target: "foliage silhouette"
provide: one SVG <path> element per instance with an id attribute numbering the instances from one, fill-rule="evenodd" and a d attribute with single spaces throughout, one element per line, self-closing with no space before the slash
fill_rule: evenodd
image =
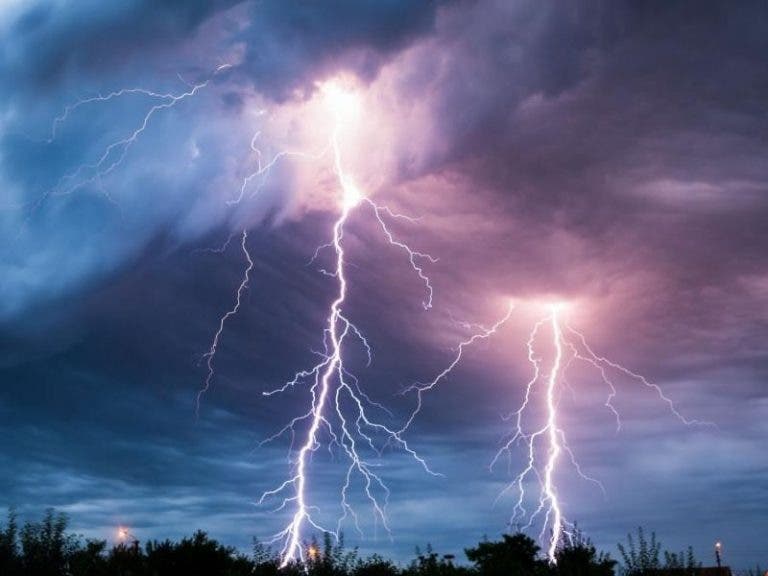
<path id="1" fill-rule="evenodd" d="M 441 556 L 432 549 L 431 545 L 427 545 L 426 552 L 422 553 L 420 549 L 416 547 L 416 559 L 403 572 L 403 576 L 458 576 L 472 573 L 463 567 L 453 565 L 452 558 L 445 555 Z"/>
<path id="2" fill-rule="evenodd" d="M 378 555 L 375 554 L 366 559 L 358 561 L 352 572 L 352 576 L 397 576 L 401 573 L 396 565 L 390 561 Z"/>
<path id="3" fill-rule="evenodd" d="M 586 538 L 580 530 L 575 529 L 571 539 L 559 547 L 556 552 L 557 572 L 559 576 L 613 576 L 617 562 L 611 559 L 607 553 L 597 551 L 590 539 Z"/>
<path id="4" fill-rule="evenodd" d="M 10 510 L 8 514 L 8 519 L 4 529 L 0 531 L 0 574 L 5 574 L 13 576 L 20 573 L 21 565 L 21 560 L 18 549 L 18 528 L 17 517 L 14 511 Z"/>
<path id="5" fill-rule="evenodd" d="M 473 562 L 478 572 L 484 576 L 545 576 L 550 572 L 548 562 L 538 557 L 540 549 L 533 539 L 522 533 L 511 535 L 504 535 L 501 541 L 497 542 L 483 541 L 474 548 L 465 549 L 465 553 L 468 559 Z"/>
<path id="6" fill-rule="evenodd" d="M 440 555 L 429 546 L 423 552 L 416 548 L 416 558 L 406 566 L 400 566 L 378 555 L 362 558 L 356 548 L 345 549 L 343 537 L 336 541 L 328 534 L 324 534 L 321 543 L 315 538 L 304 544 L 307 560 L 304 564 L 294 563 L 280 569 L 280 559 L 274 551 L 255 541 L 250 557 L 222 544 L 200 531 L 178 541 L 147 541 L 142 548 L 138 542 L 110 547 L 102 540 L 86 540 L 67 531 L 67 516 L 48 510 L 40 522 L 27 522 L 20 526 L 16 513 L 11 510 L 4 525 L 0 524 L 0 576 L 337 576 L 613 576 L 617 562 L 601 551 L 577 530 L 569 541 L 556 550 L 557 565 L 548 564 L 535 540 L 522 533 L 503 535 L 499 541 L 485 540 L 464 551 L 471 565 L 455 564 L 453 555 Z M 628 534 L 626 546 L 618 545 L 623 562 L 622 576 L 693 576 L 700 568 L 690 549 L 681 553 L 663 552 L 654 532 L 648 537 L 640 528 L 636 538 Z"/>
<path id="7" fill-rule="evenodd" d="M 21 559 L 21 565 L 24 573 L 42 576 L 58 576 L 63 575 L 68 567 L 68 561 L 72 555 L 80 547 L 78 537 L 66 534 L 67 519 L 64 514 L 58 514 L 49 508 L 41 522 L 28 522 L 21 528 L 19 537 L 22 552 Z"/>
<path id="8" fill-rule="evenodd" d="M 619 543 L 618 548 L 623 560 L 622 576 L 652 576 L 662 574 L 669 576 L 691 576 L 697 573 L 701 567 L 701 563 L 697 562 L 690 546 L 685 552 L 673 553 L 665 550 L 663 554 L 664 562 L 661 561 L 662 553 L 661 543 L 657 539 L 655 532 L 651 532 L 649 539 L 641 526 L 637 530 L 637 540 L 634 539 L 631 533 L 627 535 L 627 547 Z"/>

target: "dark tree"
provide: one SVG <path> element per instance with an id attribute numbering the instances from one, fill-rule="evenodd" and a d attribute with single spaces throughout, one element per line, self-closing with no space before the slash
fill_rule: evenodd
<path id="1" fill-rule="evenodd" d="M 672 553 L 668 551 L 664 551 L 664 556 L 665 560 L 664 567 L 664 571 L 673 572 L 682 576 L 695 576 L 701 567 L 701 563 L 696 560 L 691 546 L 686 551 L 682 551 L 678 553 Z"/>
<path id="2" fill-rule="evenodd" d="M 661 567 L 660 555 L 661 549 L 661 544 L 657 541 L 655 532 L 652 532 L 650 539 L 646 538 L 643 528 L 639 526 L 638 533 L 637 544 L 631 534 L 627 535 L 627 545 L 626 549 L 620 542 L 618 545 L 618 549 L 622 557 L 623 563 L 623 574 L 626 576 L 640 576 L 644 574 L 649 574 L 658 571 Z"/>
<path id="3" fill-rule="evenodd" d="M 385 559 L 378 555 L 374 555 L 364 560 L 359 560 L 352 572 L 352 576 L 397 576 L 400 572 L 396 566 L 390 561 Z"/>
<path id="4" fill-rule="evenodd" d="M 257 540 L 254 540 L 253 551 L 253 574 L 256 576 L 278 576 L 278 574 L 282 576 L 297 576 L 302 573 L 301 568 L 293 565 L 281 570 L 280 567 L 280 557 L 268 547 L 264 545 Z"/>
<path id="5" fill-rule="evenodd" d="M 606 553 L 598 552 L 592 542 L 576 529 L 570 540 L 558 548 L 555 554 L 556 560 L 556 566 L 554 570 L 559 576 L 614 576 L 614 569 L 617 563 Z"/>
<path id="6" fill-rule="evenodd" d="M 23 574 L 30 576 L 65 576 L 69 569 L 68 562 L 71 556 L 79 547 L 79 541 L 77 537 L 66 534 L 67 520 L 65 514 L 57 514 L 52 510 L 48 510 L 40 523 L 28 522 L 22 527 L 20 534 Z"/>
<path id="7" fill-rule="evenodd" d="M 147 574 L 162 576 L 243 576 L 253 574 L 253 565 L 251 561 L 239 553 L 233 548 L 225 546 L 207 536 L 206 532 L 198 531 L 190 538 L 184 538 L 177 545 L 169 541 L 161 542 L 151 542 L 146 545 L 146 559 L 140 558 L 138 552 L 134 553 L 138 560 L 143 560 L 147 568 Z M 133 549 L 128 548 L 126 552 L 130 555 Z"/>
<path id="8" fill-rule="evenodd" d="M 16 513 L 12 510 L 8 512 L 8 517 L 6 525 L 0 532 L 0 574 L 11 576 L 16 576 L 21 574 L 21 559 L 19 555 L 18 542 L 19 533 Z"/>
<path id="9" fill-rule="evenodd" d="M 112 576 L 137 576 L 145 574 L 147 570 L 144 554 L 137 546 L 131 545 L 119 544 L 111 549 L 107 557 L 108 573 Z"/>
<path id="10" fill-rule="evenodd" d="M 312 576 L 344 576 L 350 573 L 358 558 L 357 549 L 345 552 L 343 534 L 339 535 L 338 539 L 335 543 L 331 534 L 327 532 L 323 534 L 322 548 L 315 537 L 305 548 L 305 554 L 307 561 L 307 572 Z"/>
<path id="11" fill-rule="evenodd" d="M 69 571 L 73 576 L 106 576 L 110 575 L 107 563 L 106 554 L 107 542 L 102 540 L 90 540 L 86 542 L 85 547 L 79 548 L 72 552 L 68 561 Z"/>
<path id="12" fill-rule="evenodd" d="M 416 551 L 417 557 L 403 573 L 404 576 L 453 576 L 470 574 L 471 572 L 465 568 L 455 566 L 452 561 L 453 557 L 444 555 L 442 556 L 434 551 L 429 544 L 424 554 L 417 547 Z"/>
<path id="13" fill-rule="evenodd" d="M 655 532 L 651 532 L 651 537 L 647 538 L 642 527 L 638 527 L 637 543 L 630 533 L 627 537 L 627 547 L 619 543 L 618 548 L 623 560 L 622 575 L 627 576 L 658 576 L 662 574 L 669 576 L 689 576 L 697 574 L 702 565 L 694 558 L 693 550 L 689 547 L 687 551 L 678 553 L 672 553 L 668 551 L 663 552 L 664 562 L 661 561 L 662 553 L 661 543 L 657 540 Z"/>
<path id="14" fill-rule="evenodd" d="M 549 572 L 549 566 L 547 562 L 537 557 L 540 549 L 533 539 L 522 533 L 511 535 L 503 535 L 502 540 L 498 542 L 486 541 L 479 543 L 477 547 L 466 549 L 465 552 L 468 559 L 473 562 L 478 572 L 484 576 L 546 576 Z"/>

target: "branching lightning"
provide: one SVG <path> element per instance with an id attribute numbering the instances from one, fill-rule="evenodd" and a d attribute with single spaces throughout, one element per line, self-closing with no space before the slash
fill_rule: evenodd
<path id="1" fill-rule="evenodd" d="M 290 159 L 319 160 L 325 156 L 328 151 L 328 146 L 315 154 L 298 151 L 292 151 L 286 150 L 278 152 L 268 161 L 264 162 L 264 156 L 260 148 L 257 147 L 257 142 L 261 135 L 261 131 L 257 131 L 252 138 L 250 144 L 251 150 L 255 153 L 257 161 L 257 165 L 256 169 L 244 177 L 237 197 L 227 201 L 227 205 L 234 205 L 239 204 L 244 200 L 247 190 L 255 180 L 256 184 L 250 194 L 251 199 L 257 194 L 272 169 L 283 159 Z"/>
<path id="2" fill-rule="evenodd" d="M 421 409 L 422 393 L 436 385 L 458 364 L 465 347 L 491 336 L 510 316 L 512 309 L 495 325 L 460 343 L 454 361 L 430 383 L 416 384 L 410 390 L 417 392 L 418 404 L 402 426 L 390 426 L 377 421 L 372 412 L 381 412 L 392 418 L 392 413 L 365 393 L 356 376 L 345 366 L 345 348 L 354 342 L 361 346 L 370 364 L 372 360 L 372 349 L 364 334 L 346 315 L 345 306 L 348 289 L 344 236 L 346 224 L 353 213 L 363 208 L 369 209 L 387 243 L 404 254 L 412 270 L 424 287 L 423 309 L 430 310 L 433 304 L 433 287 L 424 266 L 438 261 L 431 254 L 413 249 L 393 233 L 390 222 L 401 220 L 412 222 L 417 219 L 395 212 L 364 195 L 344 168 L 339 135 L 349 119 L 343 118 L 348 109 L 355 107 L 354 96 L 329 83 L 322 87 L 333 109 L 334 127 L 327 146 L 316 152 L 283 150 L 267 159 L 257 145 L 262 132 L 255 132 L 250 144 L 257 166 L 243 178 L 237 194 L 226 203 L 232 207 L 257 194 L 276 165 L 284 159 L 319 161 L 330 152 L 341 195 L 339 214 L 333 225 L 331 241 L 315 250 L 313 261 L 326 249 L 334 253 L 333 267 L 319 271 L 335 279 L 339 291 L 329 307 L 319 362 L 309 369 L 297 372 L 284 386 L 263 394 L 271 396 L 301 385 L 308 386 L 312 399 L 307 410 L 265 441 L 270 442 L 290 432 L 291 438 L 291 470 L 289 478 L 276 487 L 263 493 L 258 503 L 277 502 L 276 510 L 292 508 L 291 521 L 269 541 L 280 544 L 283 567 L 293 561 L 304 561 L 303 539 L 306 528 L 327 531 L 315 518 L 319 511 L 312 501 L 310 467 L 312 455 L 320 448 L 326 436 L 329 451 L 335 448 L 348 462 L 344 482 L 340 489 L 340 513 L 333 533 L 338 534 L 345 520 L 350 520 L 362 535 L 358 514 L 348 497 L 354 485 L 359 482 L 372 510 L 374 519 L 390 533 L 386 511 L 390 492 L 369 456 L 380 457 L 384 449 L 396 447 L 415 460 L 428 474 L 437 475 L 402 436 Z M 217 68 L 207 80 L 194 84 L 184 82 L 188 88 L 178 93 L 156 91 L 141 87 L 129 87 L 77 100 L 63 109 L 62 113 L 53 119 L 45 144 L 53 144 L 60 136 L 63 126 L 85 107 L 128 98 L 142 98 L 150 103 L 138 122 L 127 133 L 104 145 L 92 160 L 84 162 L 63 175 L 31 205 L 33 212 L 51 197 L 68 195 L 95 184 L 110 202 L 116 202 L 101 186 L 102 181 L 122 165 L 132 147 L 139 141 L 157 115 L 196 95 L 208 86 L 214 77 L 231 66 L 226 64 Z M 196 412 L 199 416 L 201 400 L 212 387 L 215 377 L 215 362 L 227 324 L 240 312 L 255 264 L 248 248 L 248 228 L 242 228 L 239 245 L 244 257 L 244 268 L 230 308 L 220 317 L 208 349 L 200 358 L 206 369 L 205 379 L 196 397 Z M 208 251 L 221 254 L 227 250 L 236 234 L 231 234 L 223 246 Z M 294 440 L 303 438 L 294 452 Z"/>
<path id="3" fill-rule="evenodd" d="M 371 347 L 362 332 L 346 315 L 345 306 L 348 290 L 347 265 L 344 239 L 345 227 L 353 212 L 362 207 L 370 208 L 388 243 L 406 254 L 411 267 L 424 284 L 426 293 L 423 305 L 426 310 L 432 306 L 432 285 L 423 268 L 423 261 L 436 262 L 432 256 L 412 249 L 393 235 L 387 223 L 387 218 L 407 218 L 375 203 L 363 195 L 343 166 L 339 137 L 345 123 L 339 112 L 354 103 L 348 101 L 349 95 L 331 86 L 328 93 L 336 114 L 330 146 L 333 153 L 334 169 L 341 190 L 340 213 L 333 226 L 331 242 L 316 249 L 314 260 L 324 248 L 331 250 L 334 256 L 333 267 L 323 272 L 337 281 L 338 292 L 330 306 L 324 332 L 324 348 L 318 363 L 308 369 L 297 372 L 292 379 L 280 388 L 264 393 L 268 397 L 302 384 L 310 385 L 311 401 L 308 411 L 294 418 L 265 443 L 290 432 L 292 442 L 298 435 L 303 439 L 291 460 L 291 472 L 288 479 L 262 494 L 258 504 L 277 501 L 276 511 L 291 507 L 292 515 L 286 527 L 267 541 L 271 544 L 279 544 L 282 567 L 294 561 L 304 562 L 303 536 L 306 527 L 338 534 L 345 520 L 350 519 L 361 534 L 360 519 L 347 496 L 356 478 L 361 484 L 363 493 L 370 504 L 374 518 L 389 532 L 386 510 L 390 491 L 375 468 L 378 464 L 367 459 L 363 449 L 379 457 L 385 446 L 397 447 L 414 459 L 427 473 L 436 475 L 402 436 L 402 431 L 378 422 L 370 414 L 371 410 L 386 410 L 363 392 L 356 377 L 346 368 L 344 352 L 349 340 L 358 342 L 371 362 Z M 319 509 L 313 503 L 310 491 L 310 459 L 321 446 L 323 433 L 327 434 L 330 448 L 335 445 L 348 462 L 345 480 L 340 490 L 340 512 L 335 529 L 324 527 L 316 518 Z M 306 425 L 306 430 L 297 431 L 299 424 Z"/>
<path id="4" fill-rule="evenodd" d="M 241 306 L 243 293 L 247 288 L 250 278 L 250 274 L 254 266 L 253 260 L 249 252 L 246 244 L 247 238 L 247 231 L 245 228 L 242 232 L 240 245 L 247 264 L 244 270 L 242 279 L 237 289 L 235 302 L 232 308 L 225 313 L 219 320 L 218 328 L 213 337 L 209 350 L 203 355 L 202 360 L 204 360 L 207 368 L 207 375 L 205 379 L 203 387 L 198 391 L 196 402 L 196 413 L 199 417 L 200 403 L 203 395 L 209 391 L 214 375 L 214 360 L 225 325 L 228 319 L 237 314 Z M 230 236 L 224 246 L 219 251 L 225 250 L 233 237 Z"/>
<path id="5" fill-rule="evenodd" d="M 575 361 L 585 362 L 596 369 L 602 381 L 609 389 L 605 405 L 615 417 L 618 431 L 621 426 L 620 415 L 612 402 L 618 392 L 609 372 L 616 372 L 651 388 L 668 407 L 671 413 L 685 425 L 709 423 L 684 418 L 674 404 L 663 392 L 661 388 L 644 377 L 594 352 L 583 334 L 570 327 L 563 317 L 566 307 L 562 304 L 551 304 L 547 316 L 535 323 L 526 342 L 527 354 L 533 373 L 525 388 L 523 400 L 519 408 L 507 418 L 514 424 L 510 436 L 492 460 L 491 468 L 504 456 L 511 457 L 515 447 L 522 443 L 525 447 L 526 461 L 525 467 L 499 495 L 497 500 L 510 491 L 517 494 L 510 521 L 514 525 L 524 524 L 522 529 L 529 529 L 541 517 L 540 539 L 547 542 L 546 555 L 550 562 L 555 563 L 557 550 L 564 538 L 571 538 L 571 526 L 565 518 L 556 483 L 556 477 L 563 452 L 568 455 L 571 464 L 579 477 L 596 484 L 605 492 L 600 482 L 584 474 L 568 444 L 566 434 L 560 423 L 559 405 L 567 369 Z M 543 422 L 531 430 L 526 424 L 526 417 L 535 418 L 532 405 L 537 392 L 544 411 Z M 526 508 L 527 485 L 530 481 L 537 487 L 536 507 L 530 514 Z M 538 344 L 543 332 L 548 332 L 550 339 L 550 358 L 548 368 L 544 367 L 545 357 Z"/>
<path id="6" fill-rule="evenodd" d="M 349 123 L 343 112 L 355 107 L 354 96 L 329 83 L 323 89 L 333 109 L 334 127 L 326 146 L 317 152 L 281 151 L 267 160 L 257 146 L 260 131 L 253 136 L 250 146 L 256 157 L 256 168 L 243 178 L 239 191 L 227 204 L 236 205 L 257 194 L 272 169 L 284 158 L 320 160 L 330 153 L 340 194 L 338 215 L 332 226 L 331 240 L 314 251 L 313 262 L 326 250 L 332 254 L 332 266 L 319 270 L 336 281 L 337 292 L 328 309 L 318 362 L 307 369 L 299 370 L 282 386 L 263 393 L 266 398 L 301 386 L 309 389 L 309 406 L 264 442 L 291 435 L 288 478 L 262 494 L 258 504 L 275 503 L 274 511 L 290 510 L 290 517 L 283 529 L 266 541 L 280 547 L 281 566 L 306 561 L 303 540 L 307 528 L 338 534 L 347 520 L 362 534 L 360 519 L 349 494 L 357 484 L 370 506 L 373 518 L 389 533 L 387 510 L 390 491 L 376 468 L 381 464 L 375 461 L 387 447 L 396 447 L 410 457 L 429 474 L 437 475 L 403 437 L 423 407 L 423 396 L 447 378 L 459 363 L 467 347 L 495 335 L 510 318 L 515 306 L 511 304 L 503 317 L 460 342 L 448 366 L 429 381 L 415 383 L 402 392 L 416 395 L 416 405 L 400 426 L 384 425 L 374 415 L 380 412 L 392 417 L 388 410 L 367 395 L 345 361 L 350 346 L 358 345 L 371 364 L 372 348 L 363 332 L 350 320 L 346 306 L 349 288 L 344 228 L 356 212 L 368 208 L 388 245 L 402 253 L 424 289 L 423 309 L 428 310 L 433 306 L 433 286 L 424 268 L 437 260 L 428 253 L 414 250 L 391 231 L 392 220 L 415 220 L 377 203 L 362 193 L 344 167 L 340 141 L 341 132 Z M 604 404 L 614 417 L 617 431 L 621 429 L 621 417 L 613 402 L 617 395 L 616 377 L 638 382 L 652 391 L 684 425 L 711 424 L 684 417 L 658 384 L 594 351 L 583 333 L 568 325 L 563 304 L 549 304 L 547 315 L 535 323 L 525 344 L 533 375 L 526 385 L 521 406 L 508 417 L 513 430 L 491 461 L 492 469 L 503 456 L 511 459 L 517 447 L 524 446 L 524 468 L 498 495 L 515 494 L 510 523 L 532 528 L 537 521 L 541 525 L 540 539 L 546 542 L 546 557 L 554 564 L 563 539 L 571 536 L 571 526 L 565 516 L 557 484 L 560 467 L 565 458 L 580 477 L 603 488 L 600 482 L 584 474 L 567 440 L 559 408 L 568 369 L 576 361 L 593 367 L 608 390 Z M 112 175 L 157 115 L 194 96 L 230 65 L 224 63 L 209 78 L 179 93 L 162 93 L 138 87 L 127 88 L 75 101 L 54 119 L 45 142 L 51 145 L 59 136 L 63 125 L 82 107 L 128 97 L 141 97 L 153 102 L 129 133 L 105 145 L 91 162 L 83 163 L 64 175 L 34 203 L 33 210 L 52 196 L 67 195 Z M 311 458 L 323 445 L 345 458 L 346 472 L 339 493 L 340 512 L 333 528 L 323 526 L 312 489 Z M 207 352 L 201 356 L 206 368 L 204 383 L 197 396 L 197 412 L 203 395 L 210 390 L 215 377 L 215 361 L 226 325 L 240 310 L 255 265 L 247 245 L 248 231 L 245 227 L 239 236 L 245 263 L 232 306 L 221 316 Z M 534 485 L 534 506 L 529 513 L 530 485 Z M 213 252 L 224 252 L 235 236 L 231 235 L 225 245 Z M 538 414 L 538 406 L 543 407 L 543 417 Z"/>
<path id="7" fill-rule="evenodd" d="M 112 142 L 105 146 L 94 161 L 82 164 L 73 170 L 65 174 L 32 205 L 34 210 L 51 196 L 68 195 L 90 184 L 98 183 L 121 165 L 131 147 L 136 143 L 149 126 L 153 117 L 163 111 L 174 107 L 181 102 L 194 96 L 209 85 L 213 77 L 230 68 L 231 64 L 222 64 L 215 69 L 211 77 L 197 84 L 189 85 L 189 89 L 180 93 L 162 93 L 139 87 L 125 88 L 101 95 L 80 99 L 65 107 L 63 112 L 53 120 L 49 137 L 44 142 L 49 144 L 55 141 L 61 127 L 76 110 L 89 104 L 104 103 L 128 96 L 141 96 L 156 102 L 144 114 L 140 121 L 127 135 Z M 106 199 L 114 200 L 105 192 Z"/>
<path id="8" fill-rule="evenodd" d="M 468 338 L 459 343 L 457 347 L 453 358 L 446 368 L 441 371 L 429 382 L 419 382 L 415 383 L 404 390 L 404 394 L 415 392 L 417 399 L 416 405 L 400 431 L 401 433 L 407 430 L 421 410 L 423 403 L 423 395 L 434 388 L 450 374 L 458 364 L 462 358 L 465 348 L 474 344 L 479 340 L 487 339 L 494 335 L 510 318 L 514 309 L 514 304 L 511 302 L 505 315 L 489 328 L 480 326 L 479 331 L 473 334 Z"/>

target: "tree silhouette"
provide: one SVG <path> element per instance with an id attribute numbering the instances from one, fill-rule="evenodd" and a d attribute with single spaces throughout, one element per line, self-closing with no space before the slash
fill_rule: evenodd
<path id="1" fill-rule="evenodd" d="M 559 576 L 613 576 L 617 562 L 611 559 L 609 555 L 603 552 L 598 552 L 590 539 L 586 538 L 580 530 L 575 529 L 571 537 L 556 550 L 556 571 Z"/>
<path id="2" fill-rule="evenodd" d="M 68 561 L 69 571 L 72 575 L 83 576 L 111 576 L 107 566 L 106 554 L 107 542 L 102 540 L 90 540 L 86 542 L 85 547 L 79 547 L 71 553 Z"/>
<path id="3" fill-rule="evenodd" d="M 5 525 L 0 524 L 0 576 L 410 576 L 613 576 L 616 562 L 599 550 L 578 531 L 556 550 L 556 564 L 550 565 L 533 539 L 521 533 L 503 535 L 500 541 L 485 540 L 464 551 L 471 565 L 454 564 L 454 556 L 437 554 L 429 545 L 423 553 L 417 547 L 415 559 L 404 568 L 378 555 L 361 558 L 357 549 L 346 550 L 342 536 L 337 541 L 329 534 L 323 534 L 321 543 L 316 537 L 304 544 L 306 563 L 292 562 L 282 569 L 279 555 L 255 541 L 250 557 L 211 538 L 201 530 L 178 541 L 149 541 L 142 548 L 137 544 L 119 544 L 109 549 L 105 540 L 86 540 L 67 531 L 67 516 L 48 510 L 40 522 L 27 521 L 20 527 L 16 513 L 9 511 Z M 623 576 L 695 576 L 701 565 L 695 561 L 691 548 L 681 553 L 664 552 L 654 533 L 649 537 L 639 528 L 637 540 L 630 533 L 627 546 L 620 544 L 619 549 L 624 561 Z"/>
<path id="4" fill-rule="evenodd" d="M 426 552 L 422 553 L 418 547 L 416 550 L 417 557 L 402 574 L 405 576 L 450 576 L 468 574 L 470 571 L 462 567 L 458 567 L 453 564 L 452 558 L 445 555 L 441 556 L 432 549 L 431 545 L 427 545 Z"/>
<path id="5" fill-rule="evenodd" d="M 478 572 L 484 576 L 543 576 L 549 573 L 548 563 L 538 557 L 540 549 L 533 539 L 526 535 L 519 532 L 513 535 L 503 535 L 502 540 L 498 542 L 486 541 L 479 543 L 477 547 L 466 549 L 465 553 L 468 559 L 473 562 Z"/>
<path id="6" fill-rule="evenodd" d="M 650 539 L 646 538 L 645 533 L 642 527 L 638 527 L 637 545 L 630 532 L 627 536 L 627 547 L 620 543 L 617 546 L 623 561 L 623 574 L 626 576 L 639 576 L 657 571 L 661 568 L 660 556 L 661 544 L 657 541 L 655 532 L 652 532 Z"/>
<path id="7" fill-rule="evenodd" d="M 326 532 L 323 536 L 323 543 L 322 548 L 314 536 L 309 544 L 305 546 L 307 552 L 307 573 L 313 576 L 343 576 L 350 573 L 358 558 L 357 550 L 345 551 L 343 533 L 335 544 L 331 534 Z"/>
<path id="8" fill-rule="evenodd" d="M 702 565 L 695 559 L 692 548 L 680 553 L 663 552 L 664 562 L 661 561 L 662 553 L 662 547 L 656 536 L 655 532 L 651 532 L 651 537 L 647 538 L 642 527 L 637 528 L 637 541 L 633 538 L 631 533 L 627 535 L 627 547 L 619 543 L 618 548 L 623 560 L 622 576 L 653 576 L 663 573 L 668 575 L 683 576 L 689 576 L 697 573 Z"/>
<path id="9" fill-rule="evenodd" d="M 352 572 L 352 576 L 398 576 L 400 572 L 396 565 L 380 556 L 375 554 L 364 560 L 359 560 Z"/>
<path id="10" fill-rule="evenodd" d="M 196 531 L 191 538 L 183 538 L 178 544 L 167 540 L 161 542 L 155 541 L 147 542 L 143 554 L 138 548 L 119 546 L 113 549 L 112 559 L 113 563 L 120 563 L 121 571 L 119 576 L 129 576 L 143 574 L 177 576 L 243 576 L 253 574 L 254 563 L 234 548 L 225 546 L 212 539 L 204 531 Z"/>
<path id="11" fill-rule="evenodd" d="M 57 514 L 50 508 L 40 523 L 27 522 L 20 531 L 20 538 L 22 553 L 21 562 L 24 574 L 39 576 L 64 576 L 69 570 L 68 562 L 71 556 L 79 547 L 78 537 L 66 534 L 67 518 L 64 514 Z"/>
<path id="12" fill-rule="evenodd" d="M 18 528 L 17 517 L 14 511 L 10 510 L 5 528 L 0 531 L 0 574 L 4 574 L 10 576 L 15 576 L 21 573 L 21 561 L 18 548 Z"/>

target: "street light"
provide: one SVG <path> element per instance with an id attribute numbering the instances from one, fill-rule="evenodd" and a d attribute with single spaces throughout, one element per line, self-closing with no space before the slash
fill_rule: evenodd
<path id="1" fill-rule="evenodd" d="M 720 568 L 722 567 L 721 560 L 722 543 L 718 540 L 715 544 L 715 552 L 717 567 Z"/>
<path id="2" fill-rule="evenodd" d="M 134 550 L 138 552 L 139 545 L 139 541 L 137 537 L 130 532 L 129 528 L 122 526 L 118 526 L 117 533 L 118 539 L 121 543 L 132 542 Z"/>

